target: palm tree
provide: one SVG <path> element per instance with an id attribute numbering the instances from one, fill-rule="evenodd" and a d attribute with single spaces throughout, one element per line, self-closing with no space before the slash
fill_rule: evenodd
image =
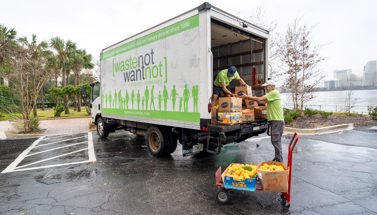
<path id="1" fill-rule="evenodd" d="M 15 51 L 17 46 L 16 35 L 16 31 L 12 28 L 8 29 L 8 28 L 0 24 L 0 77 L 1 79 L 3 74 L 4 75 L 11 70 L 11 57 L 14 56 Z"/>
<path id="2" fill-rule="evenodd" d="M 92 58 L 90 54 L 87 54 L 85 50 L 75 50 L 72 54 L 72 66 L 75 77 L 75 85 L 77 88 L 80 84 L 80 72 L 83 68 L 88 69 L 92 69 L 94 66 L 95 65 L 91 62 Z M 76 99 L 77 111 L 80 112 L 81 112 L 81 94 L 77 94 L 79 95 L 76 95 Z"/>
<path id="3" fill-rule="evenodd" d="M 59 63 L 58 63 L 62 77 L 62 84 L 64 88 L 67 84 L 68 77 L 70 72 L 72 68 L 72 59 L 70 59 L 70 57 L 76 48 L 76 44 L 69 40 L 66 42 L 62 39 L 58 37 L 55 37 L 50 40 L 50 45 L 56 52 L 58 60 Z M 64 97 L 65 114 L 69 114 L 68 101 L 68 97 L 66 94 Z"/>

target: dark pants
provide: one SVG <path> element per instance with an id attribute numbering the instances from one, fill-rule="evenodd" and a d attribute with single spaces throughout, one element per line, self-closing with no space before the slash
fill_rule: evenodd
<path id="1" fill-rule="evenodd" d="M 223 87 L 220 87 L 213 85 L 213 93 L 214 95 L 218 95 L 218 97 L 226 97 L 227 95 L 222 88 Z M 230 91 L 229 87 L 227 85 L 227 89 Z"/>
<path id="2" fill-rule="evenodd" d="M 279 121 L 271 120 L 273 121 L 269 121 L 271 128 L 271 142 L 275 150 L 275 159 L 281 162 L 283 162 L 282 148 L 282 144 L 281 141 L 284 128 L 284 121 Z"/>

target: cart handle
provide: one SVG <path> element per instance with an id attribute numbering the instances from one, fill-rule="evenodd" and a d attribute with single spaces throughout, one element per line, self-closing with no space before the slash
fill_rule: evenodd
<path id="1" fill-rule="evenodd" d="M 288 202 L 289 203 L 291 198 L 290 197 L 291 188 L 292 172 L 292 161 L 293 151 L 298 141 L 299 137 L 299 135 L 295 132 L 289 144 L 288 151 L 288 169 L 289 173 L 288 180 L 288 192 L 286 193 L 281 193 Z"/>
<path id="2" fill-rule="evenodd" d="M 299 136 L 295 131 L 294 135 L 293 135 L 289 145 L 289 152 L 293 152 L 294 149 L 298 141 Z"/>
<path id="3" fill-rule="evenodd" d="M 222 178 L 221 176 L 222 172 L 221 165 L 216 172 L 215 174 L 216 182 L 216 186 L 221 187 L 223 183 L 222 182 Z"/>

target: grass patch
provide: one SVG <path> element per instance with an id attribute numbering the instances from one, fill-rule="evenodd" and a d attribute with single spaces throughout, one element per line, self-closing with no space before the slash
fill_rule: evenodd
<path id="1" fill-rule="evenodd" d="M 54 117 L 54 109 L 50 108 L 52 109 L 46 109 L 43 111 L 40 109 L 37 110 L 39 120 L 48 120 L 61 119 L 65 119 L 82 118 L 86 118 L 91 116 L 87 114 L 84 108 L 82 108 L 81 112 L 74 111 L 73 108 L 70 108 L 70 113 L 68 114 L 64 114 L 66 113 L 62 112 L 60 117 Z"/>
<path id="2" fill-rule="evenodd" d="M 64 119 L 83 118 L 87 118 L 91 116 L 86 112 L 84 106 L 81 111 L 82 112 L 77 112 L 72 109 L 74 108 L 70 108 L 70 113 L 68 114 L 64 114 L 66 113 L 62 112 L 60 117 L 54 117 L 54 109 L 45 109 L 44 111 L 41 109 L 37 109 L 38 119 L 39 120 L 47 120 Z M 19 113 L 4 113 L 0 112 L 0 121 L 5 121 L 10 120 L 12 121 L 22 119 L 22 115 Z"/>
<path id="3" fill-rule="evenodd" d="M 6 113 L 0 112 L 0 121 L 6 121 L 10 120 L 12 121 L 22 119 L 22 115 L 19 113 Z"/>

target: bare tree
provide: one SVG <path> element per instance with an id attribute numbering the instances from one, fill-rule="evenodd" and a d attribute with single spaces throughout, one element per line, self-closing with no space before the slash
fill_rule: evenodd
<path id="1" fill-rule="evenodd" d="M 353 93 L 353 87 L 355 78 L 356 77 L 351 75 L 350 77 L 347 77 L 348 87 L 346 88 L 348 88 L 346 92 L 345 107 L 345 111 L 349 113 L 351 113 L 352 108 L 354 108 L 357 101 L 357 98 L 354 98 Z"/>
<path id="2" fill-rule="evenodd" d="M 16 88 L 18 93 L 20 97 L 20 105 L 21 113 L 23 118 L 24 126 L 24 132 L 28 132 L 33 130 L 30 113 L 36 106 L 36 101 L 45 81 L 50 78 L 49 71 L 47 70 L 46 63 L 47 59 L 46 56 L 52 53 L 47 50 L 47 43 L 43 41 L 38 43 L 35 34 L 30 42 L 25 38 L 20 38 L 18 47 L 16 52 L 13 58 L 13 70 L 10 76 L 12 81 L 12 85 Z"/>
<path id="3" fill-rule="evenodd" d="M 310 41 L 311 31 L 306 25 L 300 26 L 299 24 L 299 20 L 296 19 L 292 25 L 288 25 L 287 31 L 277 44 L 278 47 L 276 53 L 287 68 L 284 74 L 287 77 L 284 85 L 291 93 L 293 106 L 295 110 L 301 110 L 302 112 L 305 103 L 313 98 L 313 92 L 316 87 L 325 76 L 317 68 L 320 62 L 324 60 L 318 53 L 318 47 L 312 46 Z"/>

